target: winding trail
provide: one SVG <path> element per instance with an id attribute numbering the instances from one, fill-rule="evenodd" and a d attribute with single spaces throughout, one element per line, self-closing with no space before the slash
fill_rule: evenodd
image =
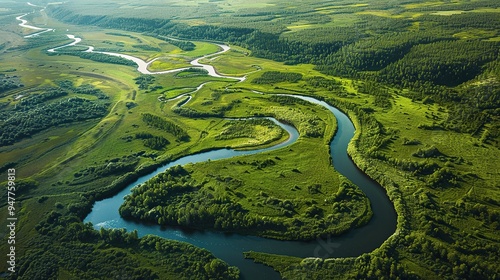
<path id="1" fill-rule="evenodd" d="M 272 269 L 243 258 L 242 253 L 251 250 L 261 252 L 302 257 L 353 257 L 370 252 L 379 247 L 390 236 L 395 233 L 396 225 L 396 214 L 393 207 L 384 190 L 379 184 L 369 178 L 357 168 L 347 154 L 347 146 L 354 134 L 354 126 L 347 116 L 334 107 L 324 102 L 308 96 L 292 95 L 286 95 L 320 105 L 331 111 L 337 119 L 338 124 L 335 136 L 330 145 L 330 154 L 335 169 L 361 188 L 371 202 L 373 217 L 367 225 L 352 230 L 339 236 L 307 242 L 293 241 L 281 241 L 257 237 L 208 231 L 187 231 L 174 227 L 169 227 L 165 229 L 155 225 L 147 225 L 125 220 L 119 215 L 118 209 L 123 202 L 123 197 L 128 194 L 134 186 L 143 183 L 172 166 L 247 155 L 268 152 L 285 147 L 294 143 L 299 137 L 297 130 L 292 127 L 273 120 L 290 134 L 290 138 L 286 141 L 268 148 L 246 151 L 240 151 L 229 149 L 222 149 L 186 156 L 162 166 L 153 172 L 140 178 L 112 197 L 95 203 L 91 213 L 85 218 L 84 222 L 92 222 L 96 228 L 104 227 L 111 228 L 125 228 L 130 231 L 138 230 L 139 236 L 154 234 L 165 238 L 189 242 L 193 245 L 208 249 L 217 257 L 240 268 L 242 279 L 280 279 L 278 274 Z M 189 68 L 181 68 L 164 71 L 152 72 L 147 69 L 154 60 L 146 62 L 139 58 L 128 55 L 116 53 L 95 51 L 90 45 L 86 52 L 92 52 L 121 57 L 135 62 L 138 66 L 137 70 L 143 74 L 154 75 L 178 72 Z M 191 65 L 205 69 L 210 76 L 244 81 L 246 77 L 237 77 L 225 76 L 218 74 L 213 66 L 202 64 L 199 60 L 226 52 L 231 48 L 227 45 L 217 44 L 222 50 L 216 53 L 204 56 L 191 61 Z M 24 37 L 29 38 L 54 30 L 41 28 L 29 25 L 23 18 L 26 14 L 16 18 L 22 27 L 41 31 Z M 73 39 L 72 43 L 50 49 L 49 52 L 55 52 L 62 48 L 75 45 L 81 42 L 81 38 L 67 34 L 68 38 Z M 206 83 L 199 86 L 193 91 L 168 100 L 176 100 L 200 90 Z M 266 94 L 261 92 L 254 91 L 255 93 Z"/>

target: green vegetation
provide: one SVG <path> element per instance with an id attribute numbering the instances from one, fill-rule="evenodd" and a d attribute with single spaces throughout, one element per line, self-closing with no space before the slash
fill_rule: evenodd
<path id="1" fill-rule="evenodd" d="M 35 227 L 37 234 L 37 238 L 30 241 L 36 248 L 27 249 L 26 255 L 18 264 L 19 270 L 18 274 L 35 279 L 50 279 L 56 276 L 65 277 L 70 275 L 83 279 L 100 279 L 106 277 L 112 277 L 134 279 L 163 279 L 175 277 L 205 279 L 238 279 L 238 270 L 234 267 L 229 267 L 207 251 L 185 243 L 170 241 L 151 235 L 139 239 L 136 231 L 130 233 L 123 230 L 112 230 L 102 229 L 98 231 L 94 230 L 91 224 L 82 224 L 75 215 L 63 215 L 60 209 L 51 211 Z M 45 200 L 40 204 L 47 204 L 51 200 Z"/>
<path id="2" fill-rule="evenodd" d="M 153 76 L 149 75 L 142 75 L 134 79 L 136 84 L 139 85 L 139 89 L 143 90 L 147 90 L 150 86 L 150 85 L 154 84 L 155 79 Z"/>
<path id="3" fill-rule="evenodd" d="M 498 45 L 492 42 L 474 41 L 442 41 L 428 44 L 415 46 L 401 59 L 396 62 L 389 65 L 380 73 L 382 80 L 392 84 L 400 84 L 406 87 L 410 84 L 418 81 L 429 82 L 439 85 L 452 86 L 456 86 L 474 78 L 476 76 L 481 73 L 482 67 L 487 63 L 495 60 L 498 56 Z"/>
<path id="4" fill-rule="evenodd" d="M 147 124 L 156 128 L 164 130 L 174 135 L 178 140 L 183 141 L 189 141 L 189 135 L 179 126 L 158 116 L 153 115 L 148 113 L 143 113 L 142 116 L 143 121 Z"/>
<path id="5" fill-rule="evenodd" d="M 198 68 L 190 67 L 190 68 L 180 71 L 174 76 L 179 77 L 191 77 L 195 76 L 204 75 L 208 74 L 208 71 L 204 70 L 206 69 Z"/>
<path id="6" fill-rule="evenodd" d="M 115 278 L 148 279 L 238 279 L 238 271 L 204 250 L 187 244 L 120 230 L 94 230 L 93 225 L 81 223 L 95 201 L 113 195 L 134 179 L 173 159 L 214 148 L 235 147 L 248 149 L 273 145 L 288 138 L 279 127 L 260 117 L 273 117 L 295 126 L 301 135 L 296 143 L 286 148 L 260 154 L 172 168 L 134 190 L 120 210 L 124 217 L 158 224 L 256 235 L 282 239 L 313 239 L 341 233 L 370 221 L 369 201 L 359 189 L 331 168 L 328 145 L 336 129 L 333 117 L 322 108 L 281 94 L 306 94 L 332 104 L 350 115 L 357 130 L 348 152 L 358 167 L 384 187 L 398 215 L 397 232 L 375 251 L 351 258 L 306 258 L 249 252 L 245 256 L 274 268 L 286 279 L 497 279 L 499 274 L 500 193 L 498 168 L 500 125 L 499 1 L 495 0 L 465 1 L 353 1 L 280 1 L 276 0 L 192 1 L 170 0 L 160 5 L 154 1 L 126 1 L 93 0 L 52 3 L 42 13 L 24 3 L 6 2 L 0 10 L 0 143 L 0 183 L 5 189 L 8 168 L 16 168 L 16 213 L 18 217 L 15 279 L 92 279 Z M 174 74 L 149 76 L 138 74 L 131 61 L 103 54 L 81 52 L 87 44 L 98 49 L 130 54 L 152 63 L 154 71 L 187 67 L 192 59 L 218 51 L 214 41 L 231 45 L 231 51 L 202 60 L 224 74 L 248 78 L 242 82 L 208 76 L 204 70 L 193 68 Z M 35 31 L 19 27 L 16 15 L 35 12 L 25 17 L 31 25 L 52 27 L 56 31 L 26 38 L 22 37 Z M 51 54 L 46 50 L 69 43 L 67 32 L 83 39 L 83 43 Z M 7 220 L 6 192 L 0 195 L 0 219 Z M 188 92 L 191 100 L 166 100 Z M 0 265 L 0 273 L 8 271 L 6 262 Z M 7 242 L 2 242 L 1 251 L 7 251 Z"/>
<path id="7" fill-rule="evenodd" d="M 226 122 L 223 126 L 224 130 L 220 134 L 215 137 L 216 140 L 225 140 L 237 138 L 255 138 L 260 131 L 258 130 L 258 126 L 262 126 L 271 129 L 276 128 L 278 131 L 277 135 L 277 139 L 281 138 L 282 130 L 276 127 L 276 125 L 271 120 L 267 119 L 251 119 L 247 120 L 234 120 Z M 276 140 L 275 138 L 271 140 Z"/>
<path id="8" fill-rule="evenodd" d="M 98 179 L 103 177 L 110 176 L 118 174 L 125 174 L 123 173 L 134 171 L 139 161 L 138 157 L 145 153 L 143 152 L 135 155 L 131 155 L 126 157 L 119 158 L 115 158 L 96 165 L 87 167 L 74 173 L 74 178 L 69 184 L 81 184 L 90 182 Z"/>
<path id="9" fill-rule="evenodd" d="M 0 82 L 0 94 L 10 89 L 13 89 L 18 88 L 23 86 L 20 82 L 18 77 L 6 75 L 4 74 L 0 74 L 1 81 Z"/>
<path id="10" fill-rule="evenodd" d="M 123 58 L 115 56 L 112 56 L 96 52 L 86 52 L 80 51 L 64 50 L 60 51 L 59 51 L 55 53 L 51 53 L 49 54 L 56 55 L 70 55 L 77 56 L 81 58 L 88 59 L 93 61 L 100 62 L 115 64 L 134 66 L 137 65 L 133 61 Z"/>
<path id="11" fill-rule="evenodd" d="M 58 125 L 102 117 L 107 113 L 107 104 L 77 97 L 66 98 L 48 102 L 47 101 L 68 95 L 68 93 L 59 89 L 53 89 L 49 88 L 38 94 L 33 94 L 28 97 L 22 99 L 14 105 L 4 108 L 1 114 L 2 120 L 0 126 L 2 133 L 0 137 L 0 146 L 13 144 L 23 138 L 28 137 L 38 132 Z"/>
<path id="12" fill-rule="evenodd" d="M 252 83 L 259 84 L 271 84 L 283 82 L 297 82 L 302 79 L 302 75 L 298 73 L 284 73 L 276 71 L 268 71 L 263 73 L 260 77 L 253 80 Z"/>
<path id="13" fill-rule="evenodd" d="M 241 162 L 231 163 L 239 166 L 230 169 L 246 169 L 249 176 L 242 176 L 243 180 L 218 174 L 207 174 L 195 169 L 188 170 L 179 166 L 174 167 L 142 185 L 133 189 L 131 195 L 126 197 L 125 202 L 120 208 L 120 213 L 123 217 L 152 222 L 161 225 L 175 225 L 203 229 L 211 229 L 260 235 L 280 239 L 312 239 L 318 236 L 329 234 L 338 234 L 352 227 L 366 222 L 371 216 L 371 212 L 364 196 L 358 188 L 353 186 L 346 179 L 341 179 L 341 185 L 336 193 L 328 194 L 329 187 L 322 188 L 321 184 L 302 186 L 295 185 L 291 190 L 301 193 L 301 198 L 284 199 L 280 196 L 273 196 L 264 191 L 248 190 L 251 185 L 247 185 L 248 177 L 268 169 L 275 169 L 279 163 L 274 159 L 269 158 L 263 161 Z M 294 172 L 301 172 L 297 168 Z M 281 176 L 285 176 L 282 171 Z"/>
<path id="14" fill-rule="evenodd" d="M 191 51 L 195 50 L 196 45 L 194 43 L 187 41 L 178 40 L 174 39 L 170 39 L 165 37 L 158 36 L 157 38 L 159 38 L 179 48 L 184 51 Z"/>

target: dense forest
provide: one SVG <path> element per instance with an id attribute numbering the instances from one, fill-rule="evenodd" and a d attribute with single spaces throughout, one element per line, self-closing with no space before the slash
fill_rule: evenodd
<path id="1" fill-rule="evenodd" d="M 302 75 L 298 73 L 284 73 L 276 71 L 269 71 L 265 72 L 259 77 L 253 80 L 252 83 L 259 84 L 271 84 L 283 82 L 297 82 L 302 79 Z"/>

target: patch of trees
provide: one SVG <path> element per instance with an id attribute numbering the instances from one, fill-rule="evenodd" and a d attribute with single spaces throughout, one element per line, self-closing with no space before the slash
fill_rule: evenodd
<path id="1" fill-rule="evenodd" d="M 141 39 L 130 34 L 121 33 L 117 32 L 106 32 L 105 34 L 116 36 L 129 37 L 127 38 L 135 39 L 138 43 L 142 43 L 142 40 Z"/>
<path id="2" fill-rule="evenodd" d="M 72 184 L 81 184 L 109 176 L 124 174 L 124 173 L 134 171 L 137 166 L 139 162 L 139 158 L 135 155 L 128 156 L 124 156 L 120 158 L 113 158 L 113 159 L 104 161 L 103 163 L 92 166 L 87 167 L 78 171 L 74 173 L 74 178 Z"/>
<path id="3" fill-rule="evenodd" d="M 233 100 L 228 104 L 223 105 L 219 106 L 215 106 L 211 108 L 214 114 L 224 116 L 225 113 L 229 111 L 236 105 L 241 103 L 242 101 L 238 99 L 234 100 Z"/>
<path id="4" fill-rule="evenodd" d="M 136 44 L 138 45 L 133 45 L 132 47 L 147 51 L 161 52 L 161 48 L 152 46 L 151 45 L 143 44 Z"/>
<path id="5" fill-rule="evenodd" d="M 197 46 L 193 43 L 189 41 L 179 40 L 175 39 L 171 39 L 163 36 L 154 36 L 166 42 L 179 48 L 184 51 L 191 51 L 195 49 L 196 47 Z"/>
<path id="6" fill-rule="evenodd" d="M 252 80 L 252 83 L 257 84 L 271 84 L 283 82 L 288 82 L 295 83 L 301 80 L 302 78 L 302 74 L 298 73 L 288 72 L 270 71 L 266 71 L 259 77 Z"/>
<path id="7" fill-rule="evenodd" d="M 285 36 L 282 37 L 277 34 L 263 32 L 259 30 L 256 30 L 251 33 L 241 38 L 236 42 L 250 49 L 253 56 L 270 59 L 278 61 L 282 61 L 286 64 L 291 65 L 301 63 L 310 63 L 314 61 L 322 61 L 326 54 L 321 51 L 335 51 L 345 43 L 333 40 L 329 42 L 323 42 L 319 41 L 309 42 L 293 38 L 289 39 Z"/>
<path id="8" fill-rule="evenodd" d="M 144 146 L 156 150 L 161 150 L 165 148 L 170 142 L 166 139 L 164 137 L 158 136 L 154 136 L 151 138 L 145 139 L 144 142 Z"/>
<path id="9" fill-rule="evenodd" d="M 427 177 L 427 182 L 431 187 L 436 188 L 441 188 L 454 187 L 458 186 L 460 180 L 462 179 L 456 173 L 446 166 L 435 171 L 434 173 Z"/>
<path id="10" fill-rule="evenodd" d="M 8 169 L 14 168 L 17 164 L 16 162 L 7 162 L 1 166 L 0 167 L 0 173 L 2 173 L 8 171 Z"/>
<path id="11" fill-rule="evenodd" d="M 373 102 L 375 106 L 383 108 L 388 109 L 392 108 L 392 95 L 387 88 L 379 84 L 369 81 L 363 83 L 357 84 L 357 88 L 359 92 L 366 94 L 372 95 L 375 97 Z"/>
<path id="12" fill-rule="evenodd" d="M 498 50 L 499 44 L 494 42 L 455 40 L 448 40 L 426 44 L 422 44 L 412 47 L 408 54 L 388 66 L 379 73 L 379 79 L 387 83 L 400 85 L 404 87 L 408 87 L 412 83 L 419 81 L 426 81 L 438 85 L 455 86 L 470 80 L 481 73 L 483 65 L 498 58 Z"/>
<path id="13" fill-rule="evenodd" d="M 406 267 L 398 262 L 397 256 L 392 256 L 391 253 L 384 252 L 376 255 L 370 254 L 365 254 L 357 258 L 321 258 L 325 256 L 330 256 L 329 251 L 334 249 L 324 248 L 317 251 L 320 257 L 316 258 L 304 258 L 287 257 L 273 258 L 268 254 L 256 252 L 251 252 L 245 253 L 245 257 L 253 259 L 256 262 L 272 266 L 274 268 L 278 268 L 279 264 L 284 263 L 290 264 L 284 268 L 279 270 L 283 278 L 289 278 L 328 279 L 352 279 L 365 278 L 374 279 L 386 277 L 390 279 L 399 277 L 403 279 L 418 279 L 418 277 L 407 271 Z M 325 238 L 321 241 L 325 242 Z M 331 239 L 327 239 L 329 243 Z"/>
<path id="14" fill-rule="evenodd" d="M 451 104 L 450 107 L 449 114 L 447 120 L 444 124 L 448 129 L 454 130 L 460 132 L 467 132 L 473 134 L 475 134 L 481 130 L 486 123 L 493 118 L 497 119 L 498 117 L 485 110 L 482 110 L 476 107 L 472 107 L 467 104 Z"/>
<path id="15" fill-rule="evenodd" d="M 386 158 L 387 161 L 392 164 L 397 168 L 404 171 L 410 172 L 414 175 L 429 175 L 433 173 L 441 167 L 438 164 L 430 161 L 416 161 L 404 159 L 392 158 Z"/>
<path id="16" fill-rule="evenodd" d="M 423 158 L 429 158 L 438 157 L 443 155 L 435 146 L 432 146 L 424 148 L 419 148 L 413 155 L 413 156 Z"/>
<path id="17" fill-rule="evenodd" d="M 142 120 L 147 124 L 158 129 L 164 130 L 174 135 L 178 140 L 183 141 L 189 141 L 190 138 L 186 131 L 179 126 L 169 121 L 168 121 L 161 117 L 147 113 L 143 113 L 142 116 Z"/>
<path id="18" fill-rule="evenodd" d="M 172 36 L 182 38 L 187 38 L 212 40 L 224 42 L 233 42 L 240 41 L 242 37 L 247 35 L 254 31 L 253 29 L 244 27 L 220 26 L 208 25 L 190 26 L 183 24 L 172 24 L 155 31 L 160 35 L 167 36 Z"/>
<path id="19" fill-rule="evenodd" d="M 16 260 L 16 273 L 6 279 L 28 278 L 33 279 L 58 279 L 60 269 L 65 269 L 65 274 L 78 279 L 101 279 L 105 274 L 107 278 L 142 280 L 168 279 L 172 277 L 191 278 L 206 280 L 213 279 L 239 279 L 239 270 L 235 267 L 230 267 L 224 262 L 216 258 L 208 251 L 183 242 L 168 240 L 156 236 L 150 235 L 139 238 L 137 231 L 129 232 L 123 229 L 105 229 L 95 230 L 90 223 L 84 224 L 72 214 L 64 215 L 57 211 L 52 211 L 45 214 L 42 220 L 35 226 L 36 232 L 31 236 L 30 245 L 26 252 Z"/>
<path id="20" fill-rule="evenodd" d="M 155 80 L 155 77 L 151 75 L 141 75 L 135 78 L 134 77 L 135 83 L 135 84 L 139 85 L 139 89 L 143 90 L 147 90 L 148 89 L 150 85 L 154 84 Z"/>
<path id="21" fill-rule="evenodd" d="M 68 39 L 65 35 L 64 37 L 57 35 L 51 32 L 46 32 L 48 33 L 44 33 L 44 36 L 38 36 L 35 38 L 29 38 L 29 40 L 27 40 L 25 44 L 23 44 L 13 47 L 9 48 L 9 50 L 27 50 L 44 46 L 50 47 L 59 45 L 63 45 L 69 43 Z"/>
<path id="22" fill-rule="evenodd" d="M 267 127 L 272 128 L 277 126 L 272 120 L 259 118 L 258 119 L 238 120 L 232 120 L 227 122 L 223 125 L 224 129 L 220 132 L 221 133 L 214 138 L 217 140 L 223 140 L 239 138 L 249 138 L 256 137 L 256 131 L 254 127 L 258 125 Z"/>
<path id="23" fill-rule="evenodd" d="M 215 117 L 222 117 L 236 105 L 241 103 L 241 100 L 233 100 L 228 104 L 219 106 L 215 106 L 211 107 L 211 111 L 200 111 L 190 108 L 182 106 L 186 102 L 180 102 L 171 110 L 179 115 L 192 118 Z M 212 105 L 212 102 L 208 101 L 203 103 L 203 105 Z M 215 94 L 218 95 L 218 93 Z"/>
<path id="24" fill-rule="evenodd" d="M 208 74 L 208 71 L 202 68 L 192 67 L 189 68 L 181 71 L 180 71 L 174 75 L 177 77 L 191 77 L 200 75 L 204 75 Z"/>
<path id="25" fill-rule="evenodd" d="M 500 107 L 500 83 L 493 81 L 487 81 L 477 85 L 472 85 L 461 88 L 454 95 L 460 102 L 449 102 L 448 119 L 442 124 L 448 129 L 460 132 L 470 133 L 481 138 L 483 142 L 492 139 L 497 139 L 500 135 L 500 127 L 499 123 L 500 115 L 498 108 Z"/>
<path id="26" fill-rule="evenodd" d="M 154 137 L 152 134 L 145 132 L 138 132 L 140 133 L 136 133 L 135 136 L 136 139 L 150 139 Z"/>
<path id="27" fill-rule="evenodd" d="M 262 192 L 256 195 L 255 202 L 264 211 L 270 211 L 279 215 L 265 215 L 254 213 L 244 208 L 238 201 L 246 195 L 234 190 L 244 185 L 244 182 L 235 178 L 209 174 L 203 182 L 199 182 L 192 177 L 189 171 L 180 166 L 176 166 L 132 190 L 132 194 L 126 197 L 124 204 L 120 208 L 120 214 L 125 218 L 146 221 L 166 225 L 176 225 L 193 228 L 249 233 L 281 239 L 311 239 L 326 233 L 337 234 L 350 228 L 367 222 L 371 216 L 371 212 L 364 196 L 360 190 L 353 186 L 345 185 L 337 195 L 331 198 L 326 196 L 326 204 L 321 206 L 309 200 L 289 199 L 274 197 Z M 248 164 L 254 166 L 256 170 L 276 165 L 274 161 L 269 159 L 265 161 L 239 164 Z M 317 196 L 325 195 L 318 192 Z"/>
<path id="28" fill-rule="evenodd" d="M 306 54 L 311 54 L 315 56 L 323 56 L 326 54 L 335 52 L 344 45 L 354 42 L 364 36 L 362 33 L 354 32 L 351 27 L 318 27 L 318 28 L 297 30 L 293 32 L 281 33 L 280 38 L 286 42 L 296 42 L 301 44 Z"/>
<path id="29" fill-rule="evenodd" d="M 307 101 L 297 98 L 291 96 L 279 95 L 272 95 L 269 98 L 270 101 L 278 103 L 281 105 L 293 105 L 298 104 L 305 105 L 309 105 L 311 104 Z"/>
<path id="30" fill-rule="evenodd" d="M 107 114 L 107 105 L 99 102 L 96 102 L 81 98 L 70 98 L 61 100 L 46 104 L 43 103 L 26 110 L 14 110 L 8 118 L 3 117 L 2 123 L 0 123 L 0 146 L 10 145 L 24 138 L 31 136 L 36 133 L 41 131 L 61 124 L 77 122 L 102 117 Z"/>
<path id="31" fill-rule="evenodd" d="M 16 180 L 15 185 L 16 198 L 19 198 L 26 195 L 31 191 L 36 189 L 40 186 L 39 182 L 33 179 L 18 179 L 20 180 Z M 7 191 L 5 193 L 0 195 L 0 196 L 6 203 L 8 200 L 7 195 Z M 8 186 L 8 182 L 3 182 L 0 186 L 6 190 Z M 13 167 L 8 167 L 11 168 Z"/>
<path id="32" fill-rule="evenodd" d="M 359 32 L 365 30 L 369 30 L 379 34 L 388 34 L 406 31 L 411 25 L 411 21 L 405 18 L 401 19 L 394 18 L 388 17 L 382 17 L 368 14 L 360 15 L 360 21 L 355 24 L 354 28 Z M 350 32 L 353 32 L 352 28 Z"/>
<path id="33" fill-rule="evenodd" d="M 7 75 L 0 73 L 0 94 L 11 89 L 19 88 L 24 86 L 20 81 L 19 77 Z"/>
<path id="34" fill-rule="evenodd" d="M 407 138 L 403 138 L 403 145 L 417 145 L 421 144 L 420 140 L 416 139 L 411 139 L 411 140 Z"/>
<path id="35" fill-rule="evenodd" d="M 154 222 L 162 225 L 177 225 L 194 227 L 199 228 L 203 227 L 228 230 L 243 227 L 249 223 L 254 223 L 244 218 L 246 211 L 239 204 L 233 203 L 224 196 L 216 197 L 204 191 L 200 191 L 201 184 L 191 179 L 181 167 L 177 167 L 171 172 L 167 171 L 163 173 L 159 180 L 150 181 L 134 189 L 129 197 L 120 208 L 120 214 L 125 218 L 132 218 L 141 220 Z M 161 189 L 157 188 L 161 185 Z"/>
<path id="36" fill-rule="evenodd" d="M 319 76 L 316 76 L 309 78 L 306 80 L 308 84 L 316 88 L 322 88 L 326 89 L 330 91 L 336 90 L 344 90 L 342 83 L 333 79 L 329 79 Z"/>
<path id="37" fill-rule="evenodd" d="M 73 88 L 73 92 L 79 94 L 83 94 L 96 96 L 99 99 L 109 99 L 109 97 L 101 90 L 97 88 L 90 84 L 83 84 L 82 86 L 76 87 Z"/>
<path id="38" fill-rule="evenodd" d="M 64 51 L 64 49 L 55 53 L 46 53 L 49 55 L 70 55 L 77 56 L 84 59 L 88 59 L 93 61 L 107 63 L 123 65 L 132 66 L 136 66 L 136 63 L 132 61 L 118 56 L 114 56 L 97 52 L 93 52 L 71 51 Z"/>
<path id="39" fill-rule="evenodd" d="M 447 129 L 455 131 L 468 133 L 476 135 L 483 130 L 486 125 L 492 128 L 490 138 L 496 138 L 499 134 L 496 124 L 499 116 L 497 109 L 500 105 L 500 83 L 490 79 L 482 83 L 478 84 L 470 84 L 455 88 L 451 88 L 429 84 L 416 83 L 411 86 L 413 90 L 409 96 L 415 99 L 424 101 L 429 99 L 444 106 L 448 107 L 448 117 L 445 121 L 428 125 L 422 124 L 418 127 L 425 129 Z"/>
<path id="40" fill-rule="evenodd" d="M 351 76 L 358 76 L 358 71 L 375 71 L 380 70 L 392 63 L 397 61 L 405 56 L 411 49 L 415 45 L 433 42 L 448 37 L 439 33 L 430 35 L 428 32 L 402 33 L 395 33 L 386 33 L 365 38 L 343 47 L 339 51 L 328 54 L 322 59 L 317 62 L 316 69 L 330 75 Z"/>

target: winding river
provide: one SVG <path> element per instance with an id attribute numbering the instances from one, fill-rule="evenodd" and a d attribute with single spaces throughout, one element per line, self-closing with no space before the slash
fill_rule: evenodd
<path id="1" fill-rule="evenodd" d="M 280 279 L 279 275 L 270 268 L 243 258 L 243 252 L 254 251 L 301 257 L 354 257 L 372 251 L 377 248 L 390 236 L 396 231 L 396 213 L 383 188 L 357 168 L 347 154 L 347 146 L 355 131 L 353 124 L 346 115 L 334 107 L 324 102 L 311 97 L 296 95 L 289 95 L 324 107 L 333 113 L 338 123 L 337 132 L 330 145 L 331 158 L 335 169 L 361 188 L 370 201 L 374 215 L 367 225 L 352 230 L 340 236 L 306 242 L 292 241 L 282 241 L 238 234 L 228 234 L 210 231 L 188 231 L 174 227 L 162 228 L 156 225 L 149 225 L 123 220 L 119 214 L 118 209 L 123 202 L 124 196 L 130 193 L 131 188 L 148 180 L 157 174 L 172 166 L 242 156 L 259 153 L 267 153 L 291 145 L 298 139 L 299 135 L 296 129 L 292 127 L 273 120 L 277 124 L 284 128 L 290 135 L 288 140 L 272 147 L 248 151 L 241 151 L 229 149 L 222 149 L 186 156 L 162 166 L 153 172 L 140 178 L 112 197 L 95 203 L 91 213 L 85 218 L 84 222 L 92 222 L 96 228 L 104 227 L 109 228 L 125 228 L 130 231 L 137 230 L 140 237 L 150 233 L 169 239 L 184 241 L 209 250 L 217 257 L 222 259 L 231 265 L 237 266 L 241 272 L 242 279 Z M 150 63 L 129 55 L 105 52 L 99 52 L 110 55 L 122 57 L 133 61 L 138 65 L 138 71 L 144 74 L 159 74 L 170 73 L 183 70 L 183 68 L 160 72 L 150 72 L 147 68 Z M 224 76 L 217 73 L 212 66 L 201 64 L 198 58 L 192 61 L 191 65 L 205 68 L 211 76 L 234 79 L 242 81 L 246 78 Z M 29 38 L 42 32 L 52 31 L 52 29 L 44 29 L 28 25 L 26 21 L 20 16 L 15 19 L 21 21 L 20 26 L 39 31 L 35 34 L 24 36 Z M 71 35 L 67 35 L 73 42 L 67 45 L 48 50 L 54 52 L 61 48 L 79 43 L 81 39 Z M 229 50 L 229 46 L 220 45 L 222 51 L 204 57 L 213 56 Z M 89 47 L 88 52 L 94 52 L 93 47 Z"/>

